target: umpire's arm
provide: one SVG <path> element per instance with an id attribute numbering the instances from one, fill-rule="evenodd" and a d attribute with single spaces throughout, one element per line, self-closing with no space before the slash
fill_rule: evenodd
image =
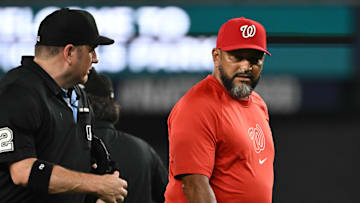
<path id="1" fill-rule="evenodd" d="M 52 194 L 63 193 L 88 193 L 96 195 L 100 198 L 108 202 L 117 202 L 117 200 L 123 201 L 127 194 L 126 188 L 127 186 L 127 182 L 119 178 L 119 174 L 116 170 L 114 174 L 100 175 L 78 172 L 66 169 L 58 165 L 54 165 L 52 169 L 47 192 Z M 10 164 L 9 168 L 10 174 L 14 184 L 23 186 L 28 188 L 30 174 L 32 170 L 33 164 L 38 160 L 35 158 L 29 158 Z"/>
<path id="2" fill-rule="evenodd" d="M 213 191 L 209 183 L 209 179 L 207 176 L 199 174 L 185 174 L 187 175 L 182 175 L 181 180 L 183 184 L 183 190 L 188 201 L 188 202 L 205 203 L 216 203 L 216 199 Z"/>

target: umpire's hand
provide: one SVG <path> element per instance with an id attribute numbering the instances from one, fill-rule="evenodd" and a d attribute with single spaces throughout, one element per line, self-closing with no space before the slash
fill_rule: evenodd
<path id="1" fill-rule="evenodd" d="M 123 202 L 125 198 L 127 195 L 127 189 L 126 191 L 127 186 L 127 182 L 119 177 L 119 173 L 120 172 L 116 171 L 112 174 L 106 174 L 101 176 L 104 180 L 100 182 L 102 182 L 101 186 L 98 188 L 97 195 L 100 199 L 106 202 L 110 203 L 114 203 Z"/>

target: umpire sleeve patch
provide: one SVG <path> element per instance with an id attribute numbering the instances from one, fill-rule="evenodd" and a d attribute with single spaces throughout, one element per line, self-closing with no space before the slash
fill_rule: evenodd
<path id="1" fill-rule="evenodd" d="M 5 128 L 0 128 L 0 153 L 12 151 L 14 151 L 13 136 L 13 131 L 9 128 L 7 127 L 3 127 Z"/>

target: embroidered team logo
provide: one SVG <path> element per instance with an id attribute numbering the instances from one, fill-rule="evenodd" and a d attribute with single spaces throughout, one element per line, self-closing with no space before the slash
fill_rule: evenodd
<path id="1" fill-rule="evenodd" d="M 252 26 L 246 25 L 244 25 L 240 27 L 240 31 L 242 31 L 242 36 L 245 38 L 254 37 L 256 33 L 256 29 L 255 25 L 250 25 Z"/>
<path id="2" fill-rule="evenodd" d="M 248 132 L 249 136 L 253 143 L 254 147 L 256 153 L 259 153 L 265 149 L 265 137 L 263 132 L 260 126 L 257 123 L 255 128 L 251 127 L 248 130 Z"/>

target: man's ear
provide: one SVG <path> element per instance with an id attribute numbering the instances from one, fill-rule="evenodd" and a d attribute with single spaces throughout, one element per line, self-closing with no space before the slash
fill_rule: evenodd
<path id="1" fill-rule="evenodd" d="M 63 56 L 65 61 L 70 65 L 72 64 L 76 49 L 76 47 L 72 44 L 68 44 L 64 47 L 63 52 Z"/>
<path id="2" fill-rule="evenodd" d="M 214 65 L 217 69 L 218 65 L 219 67 L 221 54 L 220 51 L 222 50 L 215 48 L 212 49 L 212 54 Z"/>

